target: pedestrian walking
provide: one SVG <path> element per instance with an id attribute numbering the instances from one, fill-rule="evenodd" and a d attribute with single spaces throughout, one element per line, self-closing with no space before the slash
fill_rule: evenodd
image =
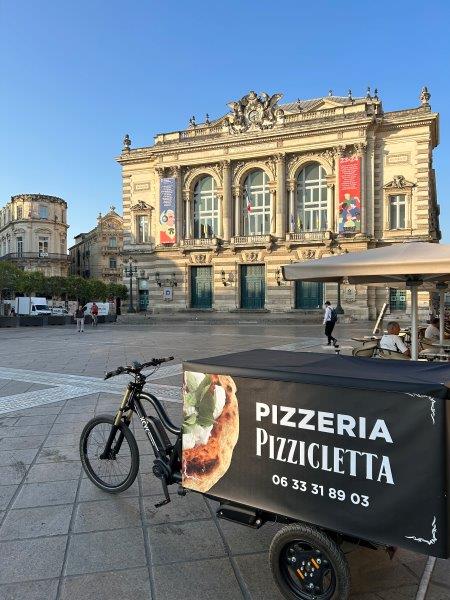
<path id="1" fill-rule="evenodd" d="M 94 327 L 98 326 L 97 325 L 98 319 L 98 307 L 96 303 L 94 301 L 91 307 L 92 325 Z"/>
<path id="2" fill-rule="evenodd" d="M 330 346 L 332 343 L 334 347 L 338 347 L 337 339 L 332 335 L 335 325 L 338 319 L 336 309 L 331 307 L 331 303 L 327 300 L 325 303 L 325 310 L 323 323 L 325 326 L 325 334 L 328 341 L 327 345 Z"/>
<path id="3" fill-rule="evenodd" d="M 80 332 L 84 332 L 84 308 L 79 304 L 75 312 L 75 316 L 77 325 L 77 331 Z"/>

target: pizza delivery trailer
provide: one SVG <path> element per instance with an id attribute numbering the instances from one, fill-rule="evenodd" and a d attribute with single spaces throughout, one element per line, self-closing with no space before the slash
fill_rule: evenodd
<path id="1" fill-rule="evenodd" d="M 450 367 L 443 363 L 378 360 L 345 356 L 265 350 L 254 350 L 183 362 L 183 426 L 172 423 L 162 403 L 145 386 L 152 373 L 172 356 L 120 368 L 105 375 L 106 379 L 126 372 L 132 376 L 116 415 L 98 415 L 86 424 L 80 439 L 80 459 L 89 478 L 101 489 L 114 493 L 126 490 L 135 480 L 139 467 L 139 450 L 130 427 L 133 414 L 137 414 L 155 454 L 152 473 L 161 480 L 164 498 L 156 507 L 170 502 L 168 486 L 181 483 L 181 496 L 189 489 L 219 501 L 217 516 L 257 529 L 270 520 L 285 524 L 274 536 L 269 555 L 273 577 L 284 598 L 306 600 L 347 600 L 350 588 L 349 568 L 341 547 L 344 542 L 387 550 L 391 555 L 397 547 L 441 558 L 450 557 L 448 514 L 450 412 L 449 405 Z M 155 416 L 146 415 L 144 400 L 154 406 Z M 146 376 L 141 371 L 153 367 L 151 374 Z"/>
<path id="2" fill-rule="evenodd" d="M 184 363 L 183 486 L 206 494 L 220 501 L 219 516 L 256 527 L 269 520 L 284 520 L 291 525 L 277 534 L 271 547 L 271 566 L 277 584 L 287 598 L 346 598 L 348 593 L 348 567 L 339 546 L 344 541 L 392 550 L 401 547 L 420 553 L 445 558 L 449 556 L 448 499 L 448 454 L 450 418 L 448 407 L 450 368 L 444 364 L 376 360 L 343 356 L 263 350 L 254 350 Z M 225 413 L 227 404 L 210 431 L 210 441 L 201 432 L 211 426 L 201 398 L 195 402 L 196 418 L 192 417 L 193 394 L 201 384 L 206 377 L 205 386 L 223 386 L 234 409 Z"/>

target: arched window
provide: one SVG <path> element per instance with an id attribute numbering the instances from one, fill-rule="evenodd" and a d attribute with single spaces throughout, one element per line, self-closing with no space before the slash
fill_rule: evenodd
<path id="1" fill-rule="evenodd" d="M 194 190 L 194 238 L 211 238 L 218 234 L 219 208 L 219 204 L 214 179 L 210 176 L 205 176 L 196 183 Z"/>
<path id="2" fill-rule="evenodd" d="M 250 173 L 245 180 L 243 197 L 244 203 L 243 209 L 244 219 L 244 235 L 262 235 L 270 233 L 271 212 L 270 193 L 268 185 L 268 176 L 263 170 L 259 169 Z"/>
<path id="3" fill-rule="evenodd" d="M 305 167 L 299 174 L 297 180 L 297 194 L 296 217 L 295 228 L 296 232 L 305 231 L 321 231 L 326 230 L 328 226 L 327 209 L 327 196 L 326 173 L 323 167 L 316 162 Z"/>

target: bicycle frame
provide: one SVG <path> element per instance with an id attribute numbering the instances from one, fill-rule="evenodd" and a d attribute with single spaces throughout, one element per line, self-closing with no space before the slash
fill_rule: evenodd
<path id="1" fill-rule="evenodd" d="M 129 382 L 115 419 L 103 453 L 100 458 L 108 458 L 118 453 L 125 435 L 121 432 L 113 449 L 112 444 L 122 421 L 129 427 L 133 412 L 137 414 L 155 455 L 153 474 L 161 480 L 165 496 L 165 500 L 160 505 L 170 501 L 167 489 L 167 485 L 181 482 L 181 430 L 172 423 L 163 406 L 156 396 L 148 392 L 144 392 L 143 388 L 146 382 L 145 378 L 140 378 L 136 381 Z M 147 415 L 142 400 L 148 401 L 156 411 L 157 418 Z M 171 443 L 167 435 L 167 431 L 177 436 L 175 443 Z"/>

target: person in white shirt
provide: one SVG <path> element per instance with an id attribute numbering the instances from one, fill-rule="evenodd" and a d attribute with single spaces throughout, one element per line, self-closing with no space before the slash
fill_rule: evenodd
<path id="1" fill-rule="evenodd" d="M 326 345 L 330 345 L 333 343 L 334 347 L 338 348 L 337 340 L 332 334 L 335 325 L 337 321 L 337 317 L 336 310 L 331 307 L 331 303 L 327 300 L 325 303 L 325 310 L 323 323 L 325 326 L 325 335 L 327 336 L 328 344 Z"/>
<path id="2" fill-rule="evenodd" d="M 400 352 L 406 356 L 410 356 L 410 351 L 403 341 L 399 335 L 400 331 L 400 327 L 399 323 L 395 321 L 388 322 L 387 329 L 388 333 L 383 335 L 380 341 L 380 348 L 394 352 Z"/>
<path id="3" fill-rule="evenodd" d="M 440 321 L 437 317 L 431 319 L 430 323 L 426 329 L 425 331 L 424 338 L 433 342 L 438 341 L 439 341 L 440 337 L 439 325 Z"/>

